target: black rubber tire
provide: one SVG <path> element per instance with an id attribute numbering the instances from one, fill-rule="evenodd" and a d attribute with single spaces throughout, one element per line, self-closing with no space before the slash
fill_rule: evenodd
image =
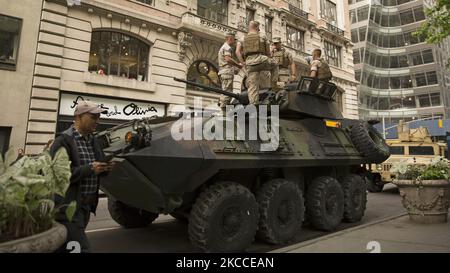
<path id="1" fill-rule="evenodd" d="M 352 126 L 350 133 L 351 138 L 353 143 L 358 151 L 365 157 L 369 159 L 373 163 L 378 164 L 384 162 L 390 155 L 389 148 L 381 135 L 373 126 L 366 123 L 360 122 Z"/>
<path id="2" fill-rule="evenodd" d="M 364 180 L 360 175 L 355 174 L 351 174 L 346 176 L 342 179 L 341 184 L 344 194 L 344 221 L 352 223 L 361 221 L 361 220 L 364 215 L 366 207 L 367 199 L 367 195 L 366 184 Z"/>
<path id="3" fill-rule="evenodd" d="M 259 210 L 259 220 L 257 237 L 266 242 L 273 244 L 285 244 L 292 240 L 301 229 L 304 218 L 304 200 L 303 195 L 299 187 L 295 183 L 282 179 L 274 179 L 264 184 L 258 191 L 256 198 Z"/>
<path id="4" fill-rule="evenodd" d="M 159 216 L 158 214 L 149 212 L 144 210 L 135 208 L 127 205 L 108 196 L 108 209 L 113 220 L 122 226 L 126 228 L 136 228 L 148 226 L 151 223 Z"/>
<path id="5" fill-rule="evenodd" d="M 384 184 L 381 180 L 381 176 L 378 174 L 369 174 L 364 177 L 364 179 L 366 183 L 366 187 L 369 192 L 373 193 L 377 193 L 382 192 L 383 188 L 384 188 Z"/>
<path id="6" fill-rule="evenodd" d="M 254 240 L 257 229 L 258 219 L 258 209 L 255 197 L 247 188 L 237 183 L 231 182 L 218 182 L 208 187 L 200 193 L 192 208 L 189 220 L 188 229 L 189 237 L 193 246 L 205 252 L 238 252 L 243 251 L 249 247 Z"/>
<path id="7" fill-rule="evenodd" d="M 344 212 L 344 194 L 341 186 L 336 179 L 326 176 L 322 176 L 314 179 L 307 190 L 306 201 L 306 212 L 308 215 L 308 220 L 314 228 L 325 231 L 332 231 L 336 229 L 342 220 Z"/>

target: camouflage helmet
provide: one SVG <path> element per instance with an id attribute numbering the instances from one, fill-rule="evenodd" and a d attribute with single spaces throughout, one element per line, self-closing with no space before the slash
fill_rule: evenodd
<path id="1" fill-rule="evenodd" d="M 230 31 L 228 32 L 226 32 L 225 35 L 226 39 L 228 37 L 234 37 L 235 39 L 236 34 L 234 32 Z"/>
<path id="2" fill-rule="evenodd" d="M 281 42 L 281 37 L 274 37 L 273 39 L 273 43 L 281 43 L 282 41 Z"/>

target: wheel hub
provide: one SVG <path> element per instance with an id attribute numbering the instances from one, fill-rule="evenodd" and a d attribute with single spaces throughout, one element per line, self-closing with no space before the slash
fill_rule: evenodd
<path id="1" fill-rule="evenodd" d="M 242 223 L 242 214 L 241 210 L 237 207 L 231 207 L 229 208 L 228 208 L 224 211 L 222 221 L 223 231 L 225 235 L 230 237 L 233 236 L 238 233 Z"/>
<path id="2" fill-rule="evenodd" d="M 292 215 L 294 210 L 292 202 L 289 200 L 284 200 L 279 204 L 277 212 L 277 218 L 280 223 L 285 225 L 286 224 L 292 219 Z"/>
<path id="3" fill-rule="evenodd" d="M 361 197 L 360 199 L 361 192 L 359 190 L 355 190 L 353 193 L 352 198 L 352 206 L 355 208 L 359 208 L 361 204 Z"/>
<path id="4" fill-rule="evenodd" d="M 327 199 L 325 205 L 326 211 L 328 215 L 332 215 L 334 214 L 336 210 L 337 196 L 335 194 L 331 194 L 327 196 Z"/>

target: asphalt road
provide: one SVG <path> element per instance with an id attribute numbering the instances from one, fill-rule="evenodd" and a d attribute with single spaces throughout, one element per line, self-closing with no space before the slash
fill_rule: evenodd
<path id="1" fill-rule="evenodd" d="M 87 233 L 91 246 L 93 252 L 109 252 L 113 253 L 117 252 L 146 253 L 196 252 L 189 242 L 187 230 L 187 224 L 177 220 L 168 215 L 161 215 L 149 226 L 145 228 L 131 229 L 126 229 L 121 227 L 115 222 L 111 218 L 107 209 L 107 199 L 103 197 L 100 201 L 96 216 L 92 217 L 87 229 Z M 380 193 L 369 193 L 367 207 L 365 215 L 361 222 L 354 224 L 342 223 L 338 230 L 342 230 L 351 227 L 372 222 L 388 217 L 398 215 L 404 212 L 400 199 L 397 188 L 390 184 L 386 186 L 384 191 Z M 329 232 L 323 232 L 304 226 L 295 239 L 292 244 L 320 237 L 331 233 Z M 281 247 L 272 245 L 259 241 L 255 241 L 251 247 L 246 251 L 251 252 L 267 252 Z"/>

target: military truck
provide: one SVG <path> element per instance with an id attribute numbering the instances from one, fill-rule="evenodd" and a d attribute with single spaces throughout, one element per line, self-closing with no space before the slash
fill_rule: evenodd
<path id="1" fill-rule="evenodd" d="M 175 123 L 185 121 L 189 124 L 179 132 L 194 135 L 196 126 L 214 122 L 216 131 L 228 121 L 239 119 L 238 114 L 232 113 L 195 118 L 191 115 L 134 120 L 101 132 L 97 136 L 102 144 L 105 153 L 114 156 L 115 168 L 105 177 L 101 178 L 101 188 L 108 196 L 108 209 L 113 219 L 123 227 L 130 228 L 143 227 L 151 223 L 161 214 L 170 214 L 176 218 L 186 222 L 190 240 L 197 249 L 207 252 L 224 252 L 245 251 L 256 238 L 272 244 L 287 244 L 299 233 L 306 217 L 311 226 L 320 230 L 329 231 L 335 230 L 342 221 L 357 222 L 362 219 L 366 206 L 366 186 L 361 174 L 362 164 L 382 163 L 389 155 L 388 147 L 371 123 L 345 119 L 334 101 L 336 85 L 303 76 L 299 82 L 287 84 L 283 90 L 277 93 L 267 90 L 260 90 L 260 102 L 275 105 L 278 112 L 279 141 L 276 149 L 267 151 L 260 148 L 262 144 L 267 144 L 267 139 L 250 139 L 247 130 L 244 139 L 234 138 L 223 140 L 189 139 L 174 139 L 173 134 Z M 176 79 L 207 90 L 231 96 L 233 106 L 248 104 L 247 92 L 235 94 L 193 82 Z M 278 119 L 272 110 L 267 120 Z M 246 126 L 250 124 L 252 117 L 245 115 Z"/>
<path id="2" fill-rule="evenodd" d="M 434 159 L 446 156 L 446 143 L 433 142 L 427 128 L 421 127 L 414 129 L 410 129 L 407 125 L 402 122 L 400 122 L 398 126 L 398 139 L 390 139 L 386 140 L 391 155 L 385 162 L 378 164 L 372 164 L 370 167 L 371 173 L 367 181 L 367 189 L 371 192 L 381 192 L 386 184 L 391 183 L 395 177 L 395 176 L 390 170 L 393 164 L 402 161 L 407 161 L 412 164 L 427 165 L 431 163 Z"/>

